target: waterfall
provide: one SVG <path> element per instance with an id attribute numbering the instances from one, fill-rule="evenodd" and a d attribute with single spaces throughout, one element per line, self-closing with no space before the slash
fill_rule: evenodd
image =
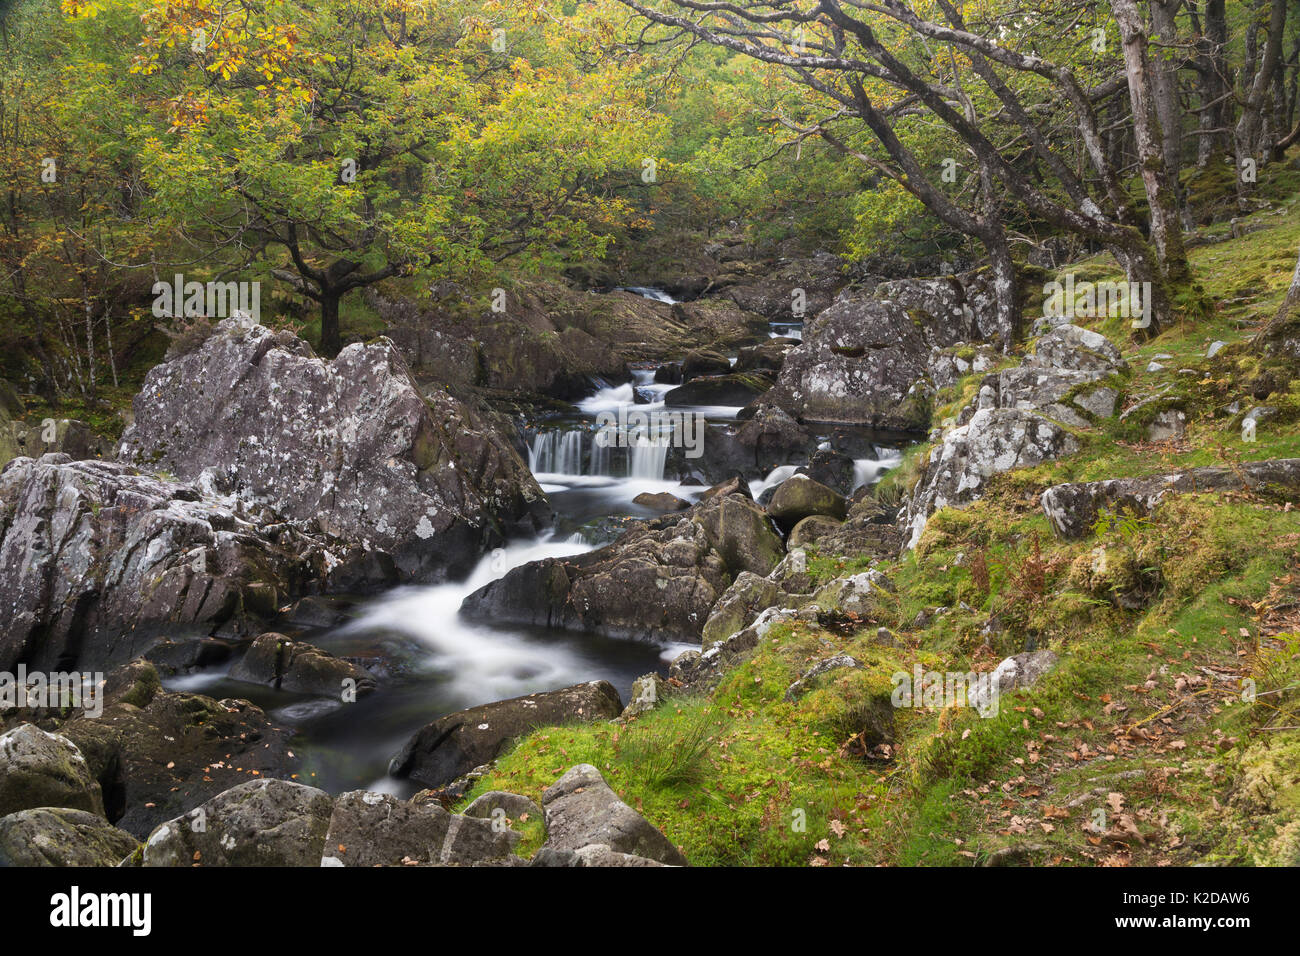
<path id="1" fill-rule="evenodd" d="M 536 475 L 580 477 L 627 477 L 640 480 L 662 481 L 672 441 L 672 429 L 662 430 L 653 435 L 640 428 L 629 433 L 619 430 L 616 444 L 607 444 L 596 440 L 596 434 L 585 427 L 539 431 L 531 440 L 529 455 L 529 468 Z"/>

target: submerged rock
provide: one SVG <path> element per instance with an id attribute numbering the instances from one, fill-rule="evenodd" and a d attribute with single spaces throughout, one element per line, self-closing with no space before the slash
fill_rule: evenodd
<path id="1" fill-rule="evenodd" d="M 510 742 L 529 733 L 537 727 L 580 721 L 588 722 L 618 717 L 623 707 L 617 691 L 607 681 L 594 681 L 561 690 L 523 696 L 487 704 L 448 715 L 426 726 L 411 737 L 390 763 L 390 773 L 399 777 L 408 777 L 430 788 L 443 786 L 469 771 L 496 758 Z"/>

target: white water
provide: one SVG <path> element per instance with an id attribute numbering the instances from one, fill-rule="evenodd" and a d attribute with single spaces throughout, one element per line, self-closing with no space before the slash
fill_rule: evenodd
<path id="1" fill-rule="evenodd" d="M 624 291 L 632 293 L 651 300 L 669 304 L 675 304 L 679 301 L 660 289 L 641 287 L 625 287 L 615 291 Z"/>
<path id="2" fill-rule="evenodd" d="M 901 460 L 901 452 L 894 449 L 879 448 L 877 452 L 879 457 L 875 459 L 865 458 L 854 460 L 854 475 L 853 492 L 864 486 L 876 483 L 885 473 L 898 465 Z M 749 482 L 749 486 L 752 497 L 757 500 L 763 492 L 780 484 L 794 475 L 801 465 L 784 465 L 774 468 L 765 478 Z"/>
<path id="3" fill-rule="evenodd" d="M 468 595 L 520 565 L 531 561 L 582 554 L 592 548 L 578 540 L 539 539 L 514 543 L 483 558 L 466 581 L 439 585 L 398 589 L 368 606 L 362 615 L 344 627 L 339 634 L 393 631 L 417 640 L 432 652 L 426 669 L 448 677 L 450 694 L 466 700 L 485 701 L 512 698 L 542 687 L 562 687 L 590 679 L 590 663 L 566 648 L 529 641 L 523 634 L 506 629 L 489 628 L 460 618 L 460 605 Z"/>

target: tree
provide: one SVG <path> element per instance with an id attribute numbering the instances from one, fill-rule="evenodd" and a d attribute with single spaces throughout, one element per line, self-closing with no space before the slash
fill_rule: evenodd
<path id="1" fill-rule="evenodd" d="M 133 69 L 151 79 L 170 117 L 170 131 L 149 141 L 144 160 L 155 206 L 193 242 L 254 264 L 320 306 L 322 351 L 335 354 L 341 344 L 339 304 L 351 290 L 397 276 L 410 276 L 422 285 L 497 272 L 508 259 L 524 266 L 564 261 L 603 250 L 606 229 L 625 215 L 628 207 L 609 192 L 610 180 L 637 176 L 659 127 L 623 74 L 611 65 L 584 72 L 569 38 L 531 4 L 326 0 L 307 6 L 286 0 L 254 4 L 191 0 L 184 3 L 139 3 L 144 31 Z"/>

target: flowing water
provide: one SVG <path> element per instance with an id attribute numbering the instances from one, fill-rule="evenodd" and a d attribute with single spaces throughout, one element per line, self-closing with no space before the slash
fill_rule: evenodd
<path id="1" fill-rule="evenodd" d="M 303 761 L 305 781 L 331 792 L 360 788 L 407 794 L 415 788 L 386 774 L 389 759 L 416 730 L 442 715 L 479 704 L 598 679 L 610 680 L 625 699 L 634 679 L 654 669 L 666 674 L 667 664 L 687 646 L 618 640 L 588 634 L 467 621 L 457 613 L 464 598 L 514 567 L 537 559 L 581 554 L 614 538 L 623 520 L 660 514 L 633 501 L 642 492 L 669 492 L 687 500 L 705 488 L 665 477 L 671 447 L 663 434 L 634 433 L 612 446 L 596 440 L 601 416 L 664 410 L 663 395 L 674 386 L 654 383 L 655 367 L 636 368 L 630 383 L 599 383 L 572 414 L 535 423 L 526 431 L 529 465 L 557 514 L 556 529 L 533 540 L 517 541 L 483 558 L 463 582 L 398 589 L 358 607 L 347 624 L 310 636 L 313 643 L 337 655 L 360 660 L 381 676 L 379 691 L 348 704 L 231 680 L 223 668 L 165 680 L 168 688 L 251 699 L 281 723 L 297 730 L 293 748 Z M 857 484 L 869 483 L 898 461 L 895 449 L 877 448 L 877 457 L 855 462 Z M 684 410 L 704 415 L 711 428 L 734 421 L 739 408 L 713 407 Z M 795 472 L 790 464 L 751 484 L 755 497 Z M 674 299 L 656 289 L 628 290 L 670 304 Z M 798 328 L 774 325 L 773 334 L 788 334 Z"/>

